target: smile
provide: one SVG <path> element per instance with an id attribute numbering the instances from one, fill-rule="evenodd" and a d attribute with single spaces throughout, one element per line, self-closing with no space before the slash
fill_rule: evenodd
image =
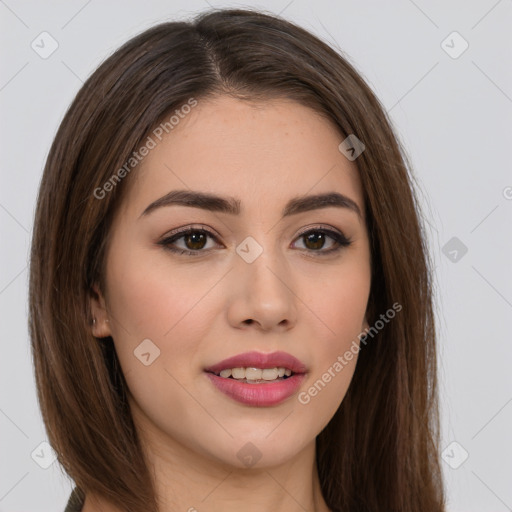
<path id="1" fill-rule="evenodd" d="M 279 351 L 271 353 L 264 353 L 252 351 L 230 357 L 204 369 L 205 374 L 216 389 L 233 400 L 246 405 L 260 407 L 265 407 L 278 405 L 297 392 L 304 380 L 308 371 L 306 365 L 289 353 Z"/>
<path id="2" fill-rule="evenodd" d="M 214 374 L 221 377 L 235 379 L 235 380 L 253 384 L 272 381 L 283 380 L 291 376 L 293 372 L 288 368 L 283 367 L 265 368 L 264 369 L 251 367 L 244 368 L 240 367 L 235 367 L 237 368 L 226 369 Z"/>

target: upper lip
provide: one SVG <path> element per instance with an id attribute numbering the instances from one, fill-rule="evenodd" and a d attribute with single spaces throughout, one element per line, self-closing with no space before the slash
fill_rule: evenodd
<path id="1" fill-rule="evenodd" d="M 207 372 L 218 373 L 223 370 L 240 367 L 244 368 L 249 367 L 264 369 L 268 368 L 281 367 L 288 368 L 294 373 L 305 373 L 307 369 L 306 365 L 290 354 L 282 351 L 279 351 L 267 354 L 255 351 L 251 351 L 233 356 L 204 369 Z"/>

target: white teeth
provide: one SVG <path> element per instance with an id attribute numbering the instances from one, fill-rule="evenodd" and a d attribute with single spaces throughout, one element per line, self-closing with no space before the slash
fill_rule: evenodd
<path id="1" fill-rule="evenodd" d="M 245 369 L 243 368 L 233 368 L 232 371 L 232 377 L 236 379 L 241 379 L 245 378 Z"/>
<path id="2" fill-rule="evenodd" d="M 267 381 L 274 380 L 279 377 L 281 377 L 280 373 L 278 368 L 274 368 L 272 369 L 263 369 L 262 371 L 262 375 L 260 378 Z"/>
<path id="3" fill-rule="evenodd" d="M 232 377 L 241 380 L 246 379 L 248 383 L 256 383 L 261 380 L 270 381 L 287 376 L 287 377 L 291 376 L 292 370 L 282 367 L 267 368 L 263 369 L 251 367 L 244 368 L 240 367 L 229 369 L 220 370 L 220 376 L 226 378 Z"/>
<path id="4" fill-rule="evenodd" d="M 245 371 L 245 378 L 248 380 L 258 380 L 262 378 L 262 370 L 257 368 L 246 368 Z"/>

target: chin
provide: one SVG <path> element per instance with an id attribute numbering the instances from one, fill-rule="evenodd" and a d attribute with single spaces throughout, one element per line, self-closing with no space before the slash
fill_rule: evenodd
<path id="1" fill-rule="evenodd" d="M 204 447 L 208 452 L 208 456 L 214 459 L 229 468 L 246 469 L 266 469 L 284 464 L 292 460 L 310 443 L 314 442 L 315 438 L 309 439 L 290 437 L 285 429 L 282 434 L 268 435 L 269 431 L 259 434 L 238 435 L 220 442 L 212 441 L 216 448 L 213 452 L 210 446 Z"/>

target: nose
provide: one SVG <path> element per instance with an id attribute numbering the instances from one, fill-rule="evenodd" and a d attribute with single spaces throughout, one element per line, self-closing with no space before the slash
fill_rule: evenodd
<path id="1" fill-rule="evenodd" d="M 230 274 L 228 301 L 228 320 L 232 326 L 241 329 L 246 329 L 250 326 L 263 331 L 286 331 L 294 327 L 297 321 L 297 303 L 299 299 L 296 294 L 292 274 L 286 264 L 268 252 L 264 252 L 250 264 L 241 258 L 236 261 L 234 270 Z"/>

